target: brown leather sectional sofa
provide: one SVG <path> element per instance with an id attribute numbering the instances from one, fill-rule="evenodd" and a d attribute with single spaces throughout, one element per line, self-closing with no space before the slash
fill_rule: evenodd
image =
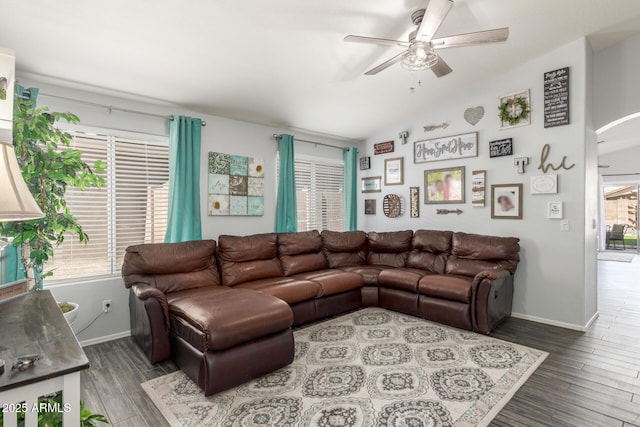
<path id="1" fill-rule="evenodd" d="M 291 363 L 295 352 L 291 327 L 366 306 L 378 306 L 461 328 L 487 334 L 512 312 L 513 278 L 519 259 L 519 239 L 427 230 L 378 233 L 314 231 L 286 234 L 262 234 L 250 236 L 220 236 L 218 242 L 209 240 L 170 244 L 137 245 L 127 248 L 122 271 L 126 287 L 130 290 L 131 333 L 152 364 L 170 358 L 209 395 L 232 387 Z"/>

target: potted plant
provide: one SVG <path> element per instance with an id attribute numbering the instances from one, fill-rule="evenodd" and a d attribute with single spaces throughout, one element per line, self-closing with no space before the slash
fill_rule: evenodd
<path id="1" fill-rule="evenodd" d="M 64 197 L 68 186 L 81 188 L 100 187 L 104 184 L 104 179 L 99 175 L 105 171 L 105 164 L 98 160 L 92 167 L 82 160 L 82 152 L 70 147 L 73 137 L 70 133 L 60 130 L 56 125 L 57 121 L 64 120 L 70 123 L 78 123 L 78 117 L 70 113 L 49 112 L 47 108 L 35 108 L 33 101 L 17 97 L 14 109 L 14 146 L 23 177 L 36 201 L 44 213 L 44 218 L 19 222 L 0 223 L 0 235 L 8 237 L 16 247 L 20 248 L 21 261 L 29 283 L 29 289 L 41 289 L 43 279 L 52 275 L 52 271 L 44 272 L 43 268 L 47 260 L 53 256 L 54 248 L 62 243 L 67 234 L 76 234 L 81 242 L 87 242 L 89 238 L 68 208 Z"/>

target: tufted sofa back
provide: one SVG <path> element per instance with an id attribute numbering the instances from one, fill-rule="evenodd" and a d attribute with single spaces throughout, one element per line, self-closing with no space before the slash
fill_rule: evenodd
<path id="1" fill-rule="evenodd" d="M 323 249 L 330 268 L 336 268 L 348 266 L 356 266 L 365 265 L 367 260 L 367 235 L 362 231 L 355 231 L 337 232 L 324 230 L 321 234 L 323 245 Z"/>
<path id="2" fill-rule="evenodd" d="M 433 273 L 440 274 L 444 273 L 447 260 L 451 252 L 452 237 L 453 233 L 449 231 L 425 230 L 417 230 L 414 234 L 412 241 L 412 249 L 407 259 L 406 267 L 425 270 Z"/>
<path id="3" fill-rule="evenodd" d="M 218 241 L 219 245 L 218 252 L 223 286 L 233 286 L 245 282 L 282 276 L 283 274 L 280 262 L 278 258 L 277 234 L 272 233 L 247 236 L 238 236 L 220 235 Z"/>
<path id="4" fill-rule="evenodd" d="M 519 260 L 519 239 L 511 237 L 500 237 L 461 233 L 453 233 L 452 240 L 452 248 L 451 255 L 447 260 L 445 272 L 448 274 L 458 274 L 472 277 L 481 271 L 503 269 L 508 271 L 514 273 L 517 267 Z"/>
<path id="5" fill-rule="evenodd" d="M 326 269 L 328 266 L 328 262 L 323 250 L 323 243 L 319 232 L 315 230 L 313 231 L 279 234 L 278 237 L 278 252 L 284 275 L 288 276 L 301 273 Z"/>
<path id="6" fill-rule="evenodd" d="M 372 232 L 368 233 L 368 251 L 367 263 L 370 265 L 377 265 L 393 267 L 404 267 L 411 248 L 413 233 L 410 229 L 405 231 L 387 232 Z"/>

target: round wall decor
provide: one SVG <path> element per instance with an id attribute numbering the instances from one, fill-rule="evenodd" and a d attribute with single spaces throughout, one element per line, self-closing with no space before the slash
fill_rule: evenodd
<path id="1" fill-rule="evenodd" d="M 400 196 L 393 194 L 387 194 L 383 199 L 383 211 L 385 215 L 390 218 L 395 218 L 401 215 L 402 211 L 402 205 Z"/>

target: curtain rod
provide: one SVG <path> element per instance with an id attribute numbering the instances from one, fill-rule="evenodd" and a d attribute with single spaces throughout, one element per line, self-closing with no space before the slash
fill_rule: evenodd
<path id="1" fill-rule="evenodd" d="M 329 144 L 320 142 L 312 141 L 308 140 L 300 139 L 294 137 L 294 141 L 323 146 L 327 147 L 341 150 L 345 150 L 346 148 L 347 147 L 343 147 Z M 277 141 L 281 140 L 281 135 L 275 133 L 271 136 Z"/>
<path id="2" fill-rule="evenodd" d="M 171 115 L 165 115 L 146 112 L 143 111 L 116 107 L 109 105 L 98 103 L 72 98 L 56 95 L 44 93 L 40 92 L 39 95 L 42 96 L 64 100 L 83 104 L 88 105 L 95 107 L 108 109 L 111 114 L 111 111 L 117 111 L 126 113 L 142 115 L 166 119 L 173 121 L 175 116 Z M 16 94 L 17 97 L 24 99 L 29 99 L 29 96 L 25 96 Z M 206 121 L 202 120 L 202 126 L 206 126 Z M 23 92 L 30 94 L 29 90 L 27 89 Z"/>

